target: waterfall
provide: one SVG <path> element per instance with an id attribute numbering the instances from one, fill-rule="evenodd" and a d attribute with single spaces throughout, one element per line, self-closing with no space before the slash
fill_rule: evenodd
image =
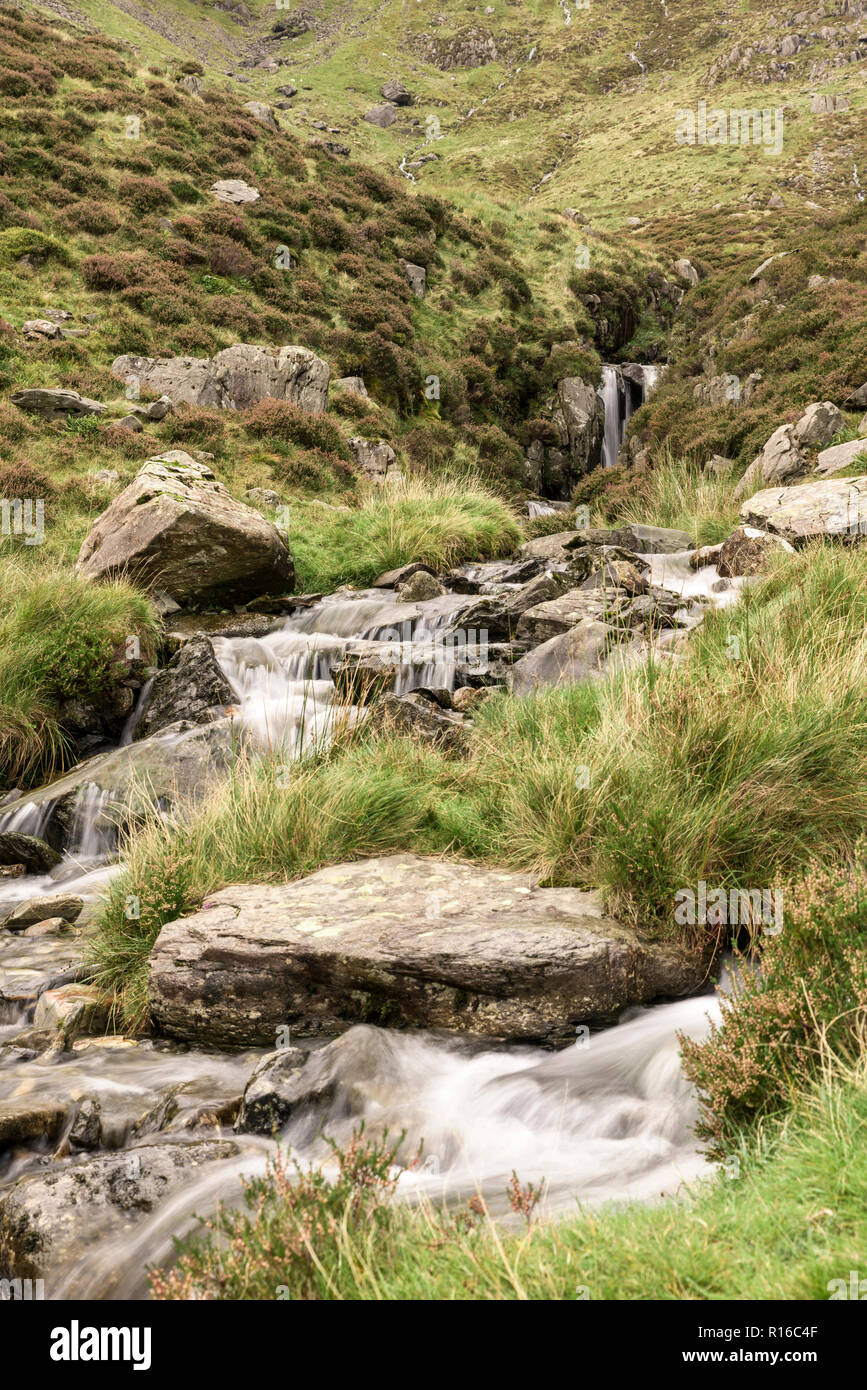
<path id="1" fill-rule="evenodd" d="M 616 466 L 623 442 L 627 423 L 634 411 L 644 404 L 651 391 L 655 388 L 662 369 L 655 365 L 627 364 L 623 367 L 603 364 L 601 385 L 596 390 L 603 402 L 605 414 L 605 422 L 602 453 L 602 467 L 609 468 Z"/>

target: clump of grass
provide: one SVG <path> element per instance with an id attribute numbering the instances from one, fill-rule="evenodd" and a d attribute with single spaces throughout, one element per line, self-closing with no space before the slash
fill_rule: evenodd
<path id="1" fill-rule="evenodd" d="M 223 1210 L 184 1246 L 176 1268 L 152 1275 L 152 1293 L 156 1299 L 475 1300 L 819 1300 L 848 1296 L 849 1270 L 858 1268 L 867 1239 L 867 1094 L 863 1073 L 831 1076 L 821 1088 L 796 1097 L 794 1113 L 752 1146 L 740 1145 L 726 1173 L 700 1183 L 676 1202 L 606 1206 L 556 1222 L 529 1221 L 516 1231 L 493 1222 L 479 1196 L 460 1209 L 402 1205 L 391 1200 L 386 1143 L 357 1135 L 343 1156 L 336 1150 L 338 1173 L 332 1185 L 318 1171 L 293 1177 L 282 1155 L 271 1161 L 269 1173 L 247 1185 L 245 1210 Z"/>
<path id="2" fill-rule="evenodd" d="M 63 707 L 66 702 L 90 703 L 108 700 L 130 668 L 123 654 L 128 637 L 138 636 L 144 661 L 153 656 L 159 623 L 147 597 L 124 582 L 96 585 L 51 563 L 38 571 L 12 557 L 0 557 L 0 784 L 47 777 L 61 766 L 68 750 L 63 723 Z"/>
<path id="3" fill-rule="evenodd" d="M 358 503 L 349 510 L 332 510 L 315 504 L 301 503 L 292 508 L 289 531 L 299 588 L 310 592 L 331 590 L 348 581 L 361 586 L 371 583 L 379 573 L 416 559 L 444 570 L 468 558 L 493 558 L 511 552 L 522 538 L 515 519 L 506 504 L 474 479 L 409 477 L 381 488 L 370 485 L 361 491 Z"/>

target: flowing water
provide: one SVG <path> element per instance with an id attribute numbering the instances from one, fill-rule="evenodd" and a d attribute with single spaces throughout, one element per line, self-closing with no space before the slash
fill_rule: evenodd
<path id="1" fill-rule="evenodd" d="M 396 1198 L 459 1201 L 480 1190 L 494 1212 L 505 1211 L 505 1187 L 514 1169 L 522 1182 L 545 1183 L 544 1210 L 551 1215 L 605 1199 L 651 1199 L 676 1192 L 706 1171 L 692 1133 L 697 1104 L 680 1068 L 678 1034 L 703 1037 L 720 1013 L 716 998 L 708 996 L 627 1012 L 621 1022 L 556 1053 L 526 1046 L 500 1047 L 426 1033 L 399 1033 L 367 1026 L 354 1027 L 329 1046 L 318 1041 L 305 1063 L 310 1098 L 298 1106 L 280 1139 L 301 1163 L 329 1162 L 323 1133 L 343 1142 L 363 1119 L 369 1131 L 404 1134 Z M 39 991 L 81 958 L 79 929 L 54 936 L 28 937 L 0 930 L 0 1098 L 63 1099 L 69 1111 L 61 1136 L 13 1146 L 0 1165 L 0 1190 L 20 1175 L 88 1163 L 88 1156 L 69 1152 L 66 1137 L 88 1107 L 99 1109 L 103 1154 L 155 1143 L 188 1145 L 219 1134 L 236 1146 L 232 1154 L 186 1175 L 183 1184 L 121 1234 L 94 1219 L 80 1243 L 51 1274 L 49 1298 L 133 1298 L 147 1294 L 146 1265 L 171 1260 L 173 1238 L 193 1229 L 195 1217 L 240 1200 L 242 1177 L 263 1171 L 274 1141 L 232 1132 L 228 1118 L 262 1052 L 225 1053 L 148 1039 L 82 1038 L 64 1053 L 31 1053 L 8 1044 L 30 1024 Z M 466 645 L 448 640 L 474 596 L 452 593 L 414 604 L 402 603 L 392 589 L 339 592 L 296 609 L 264 637 L 216 637 L 213 645 L 240 705 L 239 716 L 262 746 L 294 756 L 330 731 L 338 708 L 329 675 L 334 662 L 353 652 L 388 658 L 398 692 L 425 686 L 453 689 Z M 93 904 L 118 870 L 103 823 L 106 794 L 91 784 L 76 803 L 68 852 L 53 874 L 0 880 L 0 916 L 36 893 L 74 892 Z M 737 589 L 718 590 L 714 567 L 693 571 L 686 555 L 646 557 L 656 584 L 727 603 Z M 47 808 L 26 802 L 2 815 L 0 827 L 37 835 L 47 822 Z M 466 584 L 493 593 L 509 588 L 507 563 L 464 566 Z"/>
<path id="2" fill-rule="evenodd" d="M 640 383 L 627 378 L 619 367 L 603 364 L 602 380 L 597 393 L 602 399 L 605 410 L 605 421 L 602 454 L 602 465 L 606 468 L 615 467 L 624 440 L 627 422 L 636 409 L 645 402 L 658 381 L 661 369 L 653 365 L 640 366 L 641 378 Z"/>

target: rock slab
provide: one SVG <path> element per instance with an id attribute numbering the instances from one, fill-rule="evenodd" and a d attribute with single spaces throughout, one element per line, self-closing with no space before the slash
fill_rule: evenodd
<path id="1" fill-rule="evenodd" d="M 195 915 L 165 924 L 155 944 L 149 966 L 150 1007 L 157 1026 L 172 1037 L 224 1046 L 273 1043 L 278 1029 L 286 1025 L 316 1034 L 362 1021 L 391 1026 L 450 1029 L 461 1033 L 566 1044 L 578 1023 L 612 1021 L 624 1006 L 696 992 L 701 987 L 706 963 L 667 944 L 654 943 L 606 916 L 596 894 L 571 888 L 541 888 L 530 875 L 400 854 L 325 868 L 295 884 L 233 886 L 212 895 Z"/>

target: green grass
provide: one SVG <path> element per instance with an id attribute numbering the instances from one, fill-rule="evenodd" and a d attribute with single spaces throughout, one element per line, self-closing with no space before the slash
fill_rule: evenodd
<path id="1" fill-rule="evenodd" d="M 614 913 L 666 937 L 692 939 L 673 920 L 675 892 L 703 880 L 720 887 L 771 887 L 807 868 L 819 848 L 829 859 L 850 849 L 867 824 L 867 554 L 828 546 L 780 558 L 773 574 L 745 594 L 735 609 L 710 614 L 681 661 L 662 660 L 602 683 L 578 685 L 523 699 L 496 696 L 478 710 L 468 756 L 457 760 L 402 739 L 359 735 L 339 741 L 329 753 L 300 763 L 288 788 L 276 785 L 269 765 L 243 769 L 205 806 L 177 825 L 156 820 L 129 844 L 127 873 L 113 891 L 96 948 L 104 982 L 118 993 L 120 1016 L 135 1023 L 146 1017 L 145 967 L 149 950 L 162 922 L 199 903 L 208 891 L 229 883 L 294 878 L 325 863 L 400 850 L 457 856 L 537 872 L 552 883 L 603 886 Z M 142 920 L 130 924 L 121 908 L 130 891 L 142 898 Z"/>
<path id="2" fill-rule="evenodd" d="M 159 624 L 147 597 L 123 582 L 96 585 L 45 560 L 39 571 L 13 558 L 0 558 L 0 785 L 48 777 L 68 759 L 69 745 L 63 726 L 63 705 L 68 702 L 109 706 L 121 679 L 129 676 L 131 668 L 124 656 L 128 637 L 138 636 L 145 665 L 154 656 Z"/>
<path id="3" fill-rule="evenodd" d="M 190 1243 L 174 1271 L 156 1275 L 154 1296 L 173 1299 L 456 1300 L 827 1300 L 863 1264 L 867 1247 L 867 1090 L 863 1073 L 828 1077 L 819 1089 L 800 1096 L 785 1124 L 768 1130 L 760 1142 L 733 1155 L 726 1174 L 698 1184 L 682 1200 L 587 1210 L 556 1223 L 532 1223 L 525 1231 L 506 1230 L 484 1214 L 399 1207 L 390 1202 L 385 1150 L 365 1138 L 338 1161 L 340 1173 L 333 1187 L 312 1176 L 292 1177 L 283 1162 L 249 1187 L 247 1210 L 222 1212 Z"/>
<path id="4" fill-rule="evenodd" d="M 290 508 L 290 546 L 295 560 L 297 587 L 304 592 L 330 591 L 344 583 L 369 585 L 380 573 L 417 559 L 441 571 L 469 558 L 488 559 L 511 553 L 522 537 L 514 516 L 505 503 L 475 480 L 443 477 L 438 479 L 409 478 L 383 488 L 366 487 L 357 505 L 348 510 L 334 510 L 312 501 L 301 500 Z"/>

